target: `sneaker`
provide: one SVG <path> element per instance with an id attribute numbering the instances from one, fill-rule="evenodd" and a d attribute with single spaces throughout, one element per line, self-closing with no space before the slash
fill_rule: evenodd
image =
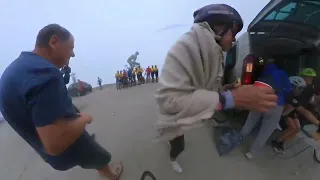
<path id="1" fill-rule="evenodd" d="M 276 141 L 272 141 L 272 145 L 275 152 L 278 153 L 284 153 L 284 143 Z"/>
<path id="2" fill-rule="evenodd" d="M 178 162 L 176 161 L 171 161 L 170 163 L 174 171 L 179 172 L 177 173 L 182 173 L 182 169 Z"/>
<path id="3" fill-rule="evenodd" d="M 245 153 L 246 158 L 250 160 L 254 158 L 253 154 L 250 152 L 246 152 L 248 153 Z"/>

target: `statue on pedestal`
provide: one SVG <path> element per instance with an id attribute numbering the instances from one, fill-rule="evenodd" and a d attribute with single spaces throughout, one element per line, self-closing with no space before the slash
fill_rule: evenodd
<path id="1" fill-rule="evenodd" d="M 129 57 L 127 61 L 129 65 L 132 69 L 138 66 L 140 66 L 140 63 L 136 62 L 137 58 L 137 57 L 139 54 L 138 50 L 137 52 L 136 50 L 135 54 L 133 54 Z"/>

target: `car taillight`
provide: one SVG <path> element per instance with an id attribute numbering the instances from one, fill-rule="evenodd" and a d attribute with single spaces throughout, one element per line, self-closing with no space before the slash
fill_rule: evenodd
<path id="1" fill-rule="evenodd" d="M 252 75 L 253 77 L 254 60 L 252 55 L 248 55 L 245 59 L 243 63 L 243 69 L 242 84 L 252 84 L 253 82 L 252 83 L 253 78 Z"/>
<path id="2" fill-rule="evenodd" d="M 244 78 L 244 84 L 251 84 L 252 80 L 252 76 L 250 72 L 250 75 L 249 73 L 245 73 Z"/>

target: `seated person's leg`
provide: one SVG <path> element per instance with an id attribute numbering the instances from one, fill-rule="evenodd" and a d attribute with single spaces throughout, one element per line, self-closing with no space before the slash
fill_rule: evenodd
<path id="1" fill-rule="evenodd" d="M 258 134 L 255 139 L 250 149 L 249 156 L 249 157 L 248 156 L 248 152 L 246 155 L 248 158 L 255 156 L 256 155 L 262 154 L 260 153 L 263 152 L 263 148 L 267 141 L 278 125 L 283 111 L 283 107 L 281 106 L 277 106 L 276 108 L 272 109 L 265 113 L 263 113 L 263 117 L 261 127 Z"/>
<path id="2" fill-rule="evenodd" d="M 292 133 L 285 138 L 284 141 L 285 142 L 293 140 L 300 131 L 301 128 L 299 119 L 298 118 L 294 118 L 293 120 L 292 118 L 292 123 L 291 127 L 292 129 Z"/>
<path id="3" fill-rule="evenodd" d="M 294 116 L 289 116 L 291 117 L 284 117 L 282 121 L 285 121 L 286 125 L 285 127 L 281 127 L 284 129 L 282 129 L 283 131 L 279 138 L 275 141 L 272 142 L 273 148 L 277 153 L 283 152 L 284 150 L 284 143 L 291 140 L 291 139 L 295 137 L 298 132 L 299 134 L 300 128 L 300 124 L 298 119 Z"/>
<path id="4" fill-rule="evenodd" d="M 243 127 L 241 131 L 241 135 L 244 137 L 248 136 L 257 125 L 260 120 L 260 119 L 262 115 L 262 113 L 254 111 L 251 111 L 248 116 L 244 126 Z"/>

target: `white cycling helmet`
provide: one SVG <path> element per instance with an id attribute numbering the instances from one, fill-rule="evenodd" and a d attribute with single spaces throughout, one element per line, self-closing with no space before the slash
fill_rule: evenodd
<path id="1" fill-rule="evenodd" d="M 290 77 L 289 78 L 290 82 L 294 87 L 298 87 L 302 88 L 306 87 L 306 83 L 304 79 L 302 77 L 298 76 L 292 76 Z"/>

